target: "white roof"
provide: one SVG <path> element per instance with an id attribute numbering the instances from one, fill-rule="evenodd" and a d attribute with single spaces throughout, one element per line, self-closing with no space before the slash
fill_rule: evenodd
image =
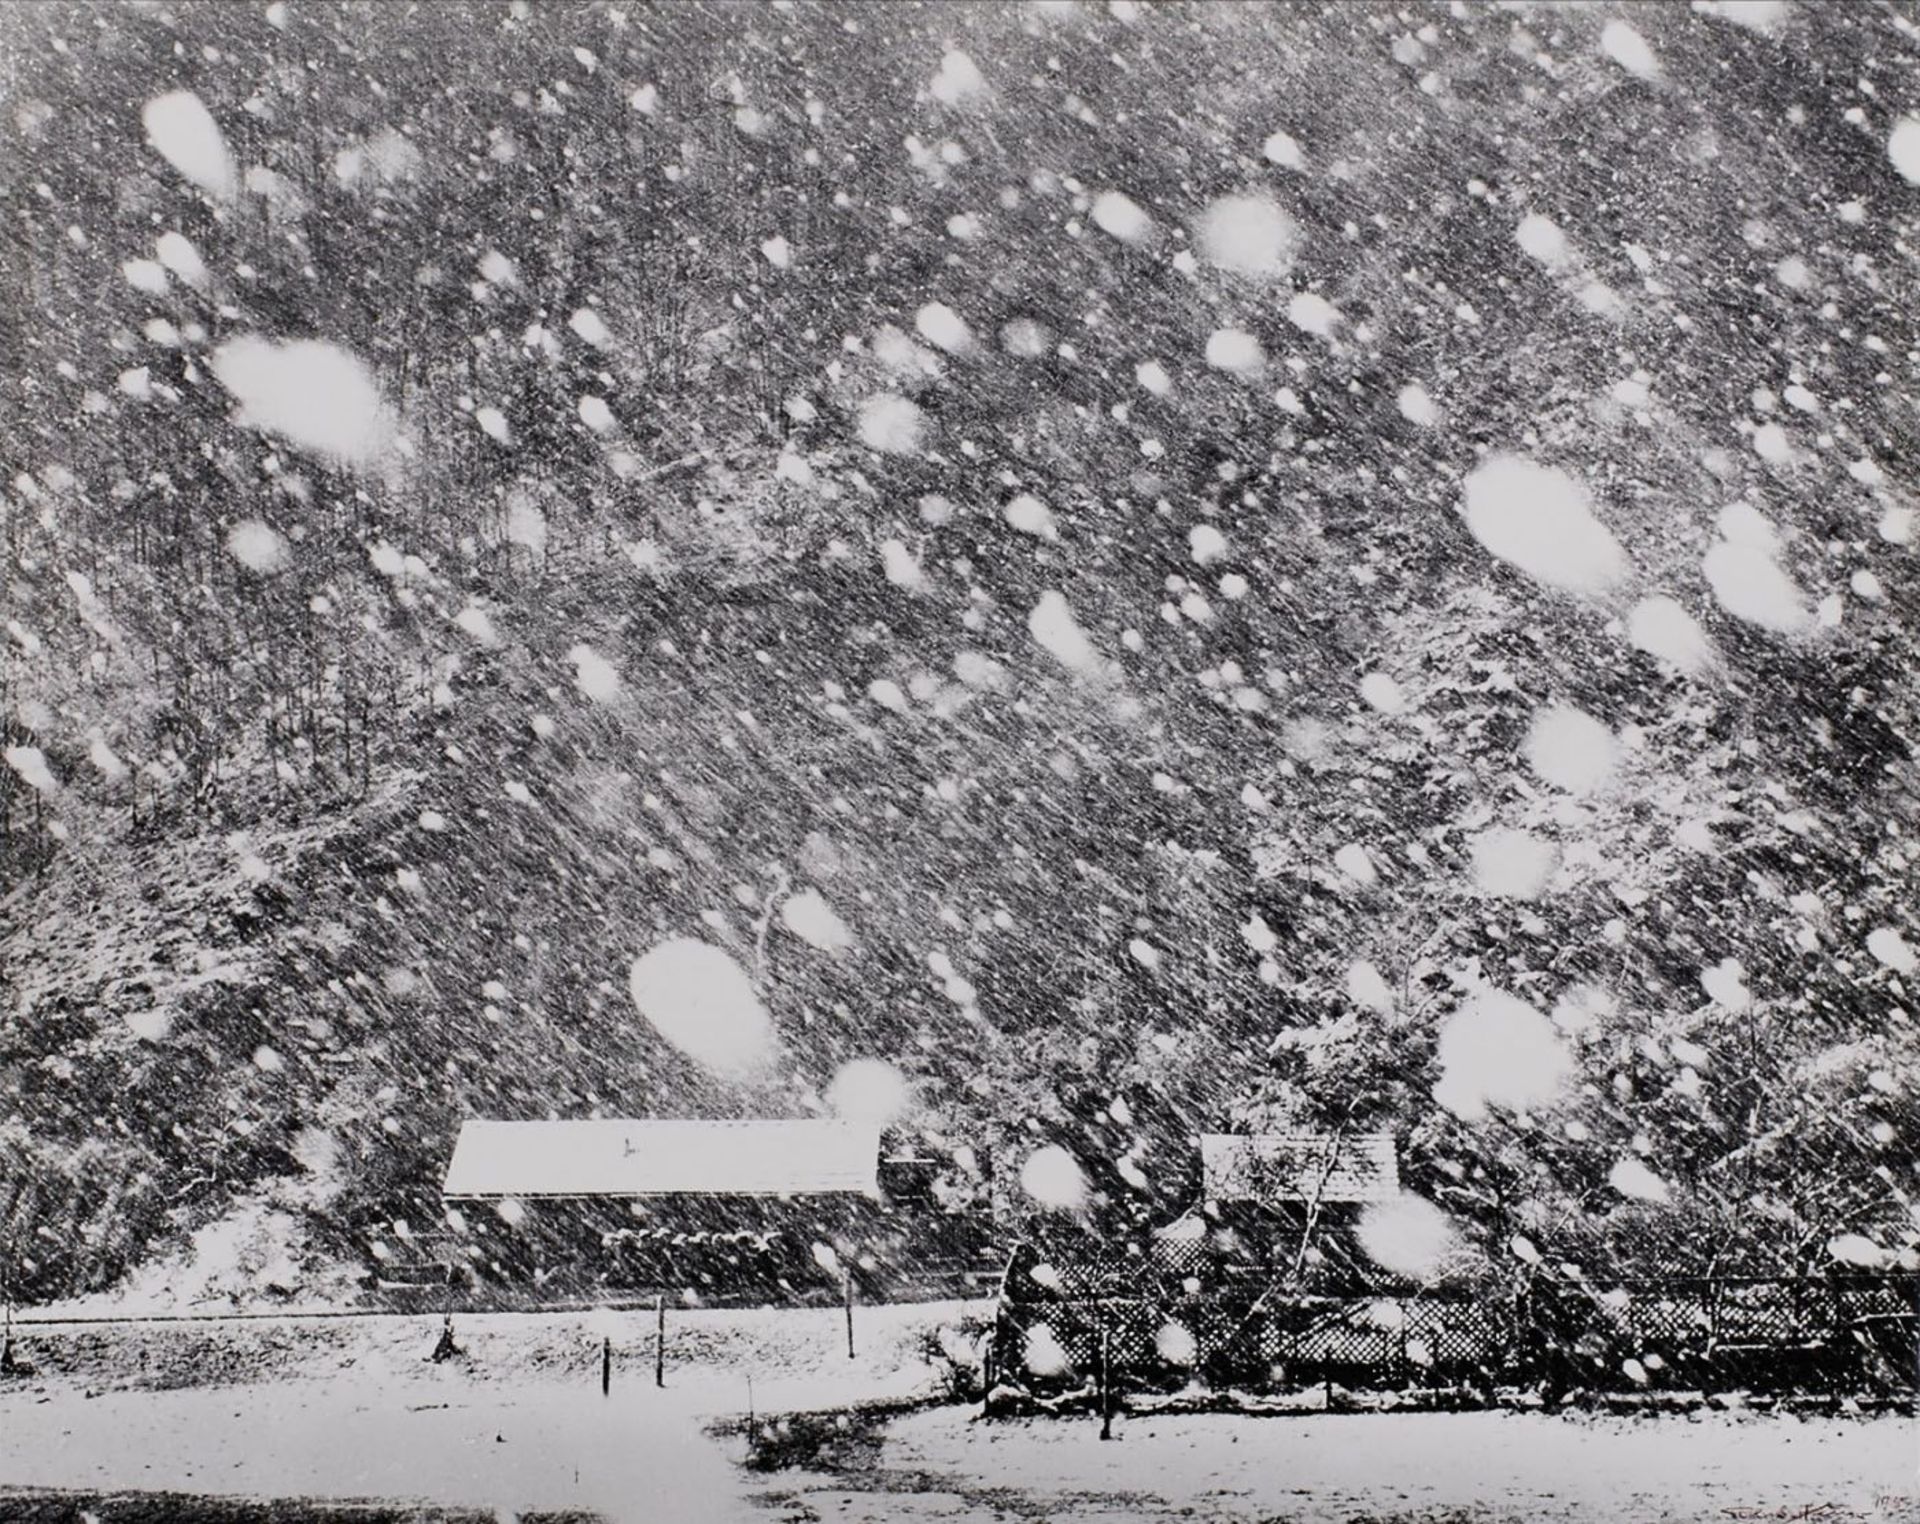
<path id="1" fill-rule="evenodd" d="M 781 1196 L 846 1193 L 877 1194 L 878 1126 L 834 1120 L 725 1121 L 679 1119 L 665 1120 L 513 1121 L 468 1120 L 462 1126 L 442 1191 L 448 1198 L 639 1196 L 690 1194 Z"/>

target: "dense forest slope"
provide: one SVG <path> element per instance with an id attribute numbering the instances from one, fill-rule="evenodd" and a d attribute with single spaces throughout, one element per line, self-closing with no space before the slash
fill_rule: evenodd
<path id="1" fill-rule="evenodd" d="M 1397 1133 L 1412 1199 L 1374 1227 L 1382 1259 L 1418 1273 L 1561 1260 L 1607 1274 L 1644 1267 L 1916 1263 L 1915 522 L 1920 30 L 1903 4 L 1452 5 L 207 3 L 21 4 L 2 14 L 0 376 L 0 1277 L 32 1298 L 89 1290 L 263 1202 L 297 1245 L 278 1280 L 371 1263 L 440 1218 L 434 1187 L 459 1118 L 882 1110 L 947 1152 L 992 1160 L 1004 1207 L 1159 1221 L 1192 1204 L 1191 1131 L 1284 1118 Z M 673 1004 L 692 941 L 721 950 L 754 989 L 691 1039 Z"/>

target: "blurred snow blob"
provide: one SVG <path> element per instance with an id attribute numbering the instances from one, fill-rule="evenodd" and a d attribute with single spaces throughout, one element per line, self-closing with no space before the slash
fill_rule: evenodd
<path id="1" fill-rule="evenodd" d="M 1048 1323 L 1041 1323 L 1028 1330 L 1024 1341 L 1023 1360 L 1029 1373 L 1035 1376 L 1048 1377 L 1064 1373 L 1069 1367 L 1070 1362 L 1066 1351 Z"/>
<path id="2" fill-rule="evenodd" d="M 630 972 L 630 993 L 639 1012 L 669 1044 L 710 1071 L 732 1078 L 750 1074 L 773 1054 L 773 1025 L 746 973 L 725 950 L 693 938 L 675 937 L 660 943 L 635 961 Z"/>
<path id="3" fill-rule="evenodd" d="M 1890 927 L 1880 927 L 1869 933 L 1865 940 L 1867 950 L 1882 965 L 1898 974 L 1912 974 L 1920 964 L 1920 958 L 1898 929 Z"/>
<path id="4" fill-rule="evenodd" d="M 147 101 L 141 115 L 149 143 L 184 178 L 219 199 L 230 199 L 237 194 L 238 183 L 234 162 L 215 121 L 197 95 L 185 90 L 167 93 Z"/>
<path id="5" fill-rule="evenodd" d="M 1042 1206 L 1063 1211 L 1074 1211 L 1084 1204 L 1086 1193 L 1085 1179 L 1078 1163 L 1067 1150 L 1055 1144 L 1038 1149 L 1029 1156 L 1021 1170 L 1020 1181 L 1025 1193 Z"/>
<path id="6" fill-rule="evenodd" d="M 903 1115 L 910 1105 L 911 1093 L 905 1077 L 892 1065 L 879 1059 L 855 1059 L 841 1065 L 827 1089 L 826 1099 L 834 1114 L 845 1119 L 885 1125 Z"/>
<path id="7" fill-rule="evenodd" d="M 1669 1185 L 1638 1159 L 1624 1156 L 1614 1164 L 1609 1173 L 1609 1183 L 1614 1190 L 1624 1196 L 1649 1202 L 1664 1203 L 1671 1199 L 1671 1191 Z"/>
<path id="8" fill-rule="evenodd" d="M 1920 117 L 1909 115 L 1901 118 L 1894 127 L 1889 137 L 1887 149 L 1889 160 L 1894 168 L 1908 183 L 1920 185 Z"/>
<path id="9" fill-rule="evenodd" d="M 1709 666 L 1713 659 L 1713 647 L 1702 628 L 1682 606 L 1670 597 L 1655 595 L 1641 599 L 1633 606 L 1628 619 L 1628 638 L 1635 647 L 1686 673 L 1697 673 Z"/>
<path id="10" fill-rule="evenodd" d="M 1577 795 L 1601 789 L 1612 778 L 1618 745 L 1608 727 L 1583 711 L 1568 705 L 1550 705 L 1537 711 L 1524 746 L 1529 764 L 1543 780 Z"/>
<path id="11" fill-rule="evenodd" d="M 1554 843 L 1529 833 L 1499 826 L 1474 837 L 1470 845 L 1472 879 L 1478 891 L 1489 896 L 1526 900 L 1537 898 L 1543 893 L 1559 859 Z"/>
<path id="12" fill-rule="evenodd" d="M 607 660 L 585 644 L 577 644 L 568 652 L 568 658 L 576 668 L 576 685 L 582 694 L 598 703 L 613 700 L 620 692 L 621 680 L 618 671 Z"/>
<path id="13" fill-rule="evenodd" d="M 1138 244 L 1146 240 L 1153 230 L 1152 218 L 1132 199 L 1117 191 L 1105 191 L 1094 199 L 1090 214 L 1096 226 L 1111 236 L 1123 242 Z"/>
<path id="14" fill-rule="evenodd" d="M 283 570 L 290 562 L 289 544 L 281 535 L 260 519 L 246 519 L 235 524 L 228 532 L 226 543 L 229 554 L 242 565 L 257 573 L 268 574 Z"/>
<path id="15" fill-rule="evenodd" d="M 1625 553 L 1609 530 L 1593 515 L 1585 486 L 1566 472 L 1509 454 L 1492 455 L 1465 479 L 1465 511 L 1469 528 L 1486 550 L 1549 588 L 1580 593 L 1597 593 L 1625 578 L 1630 569 Z"/>
<path id="16" fill-rule="evenodd" d="M 1460 1245 L 1451 1221 L 1442 1210 L 1419 1196 L 1403 1194 L 1365 1206 L 1355 1232 L 1363 1252 L 1376 1264 L 1394 1274 L 1415 1280 L 1433 1279 Z"/>
<path id="17" fill-rule="evenodd" d="M 884 393 L 868 398 L 859 409 L 858 434 L 861 442 L 871 448 L 886 454 L 912 454 L 920 451 L 926 434 L 926 420 L 922 410 L 909 399 L 894 393 Z"/>
<path id="18" fill-rule="evenodd" d="M 1717 602 L 1729 614 L 1774 633 L 1789 634 L 1803 629 L 1810 621 L 1801 591 L 1789 574 L 1779 566 L 1770 550 L 1748 540 L 1727 540 L 1713 546 L 1703 560 L 1703 572 Z"/>
<path id="19" fill-rule="evenodd" d="M 1845 1233 L 1830 1239 L 1827 1245 L 1828 1256 L 1841 1263 L 1862 1268 L 1884 1268 L 1891 1258 L 1887 1250 L 1863 1235 L 1855 1233 Z"/>
<path id="20" fill-rule="evenodd" d="M 818 891 L 808 889 L 787 898 L 781 905 L 781 921 L 787 930 L 811 946 L 822 951 L 835 952 L 852 947 L 854 939 L 849 929 Z"/>
<path id="21" fill-rule="evenodd" d="M 1476 994 L 1450 1018 L 1440 1035 L 1438 1053 L 1442 1074 L 1434 1090 L 1434 1101 L 1463 1120 L 1481 1120 L 1491 1105 L 1520 1111 L 1552 1102 L 1573 1069 L 1567 1049 L 1554 1025 L 1533 1006 L 1505 992 L 1487 989 Z"/>
<path id="22" fill-rule="evenodd" d="M 1201 252 L 1210 263 L 1231 273 L 1256 278 L 1276 279 L 1285 276 L 1292 267 L 1299 243 L 1299 229 L 1293 218 L 1271 199 L 1257 194 L 1221 197 L 1210 203 L 1199 222 L 1198 237 Z"/>
<path id="23" fill-rule="evenodd" d="M 1197 1342 L 1193 1333 L 1181 1324 L 1169 1322 L 1162 1325 L 1155 1334 L 1155 1349 L 1160 1360 L 1167 1364 L 1185 1367 L 1195 1365 L 1198 1355 Z"/>
<path id="24" fill-rule="evenodd" d="M 340 462 L 363 465 L 380 455 L 392 437 L 392 425 L 371 372 L 358 358 L 335 345 L 319 340 L 274 341 L 246 334 L 222 344 L 211 356 L 212 373 L 240 404 L 240 424 L 282 436 L 293 445 Z"/>

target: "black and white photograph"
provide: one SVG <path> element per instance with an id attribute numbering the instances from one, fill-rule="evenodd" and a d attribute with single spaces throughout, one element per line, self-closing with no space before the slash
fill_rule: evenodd
<path id="1" fill-rule="evenodd" d="M 0 1524 L 1920 1524 L 1920 0 L 8 0 L 0 5 Z"/>

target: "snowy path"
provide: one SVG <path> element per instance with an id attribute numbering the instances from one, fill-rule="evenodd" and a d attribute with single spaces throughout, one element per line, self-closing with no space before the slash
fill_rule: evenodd
<path id="1" fill-rule="evenodd" d="M 694 1524 L 729 1524 L 758 1517 L 729 1458 L 702 1431 L 692 1408 L 671 1394 L 636 1387 L 608 1398 L 571 1386 L 459 1392 L 440 1404 L 418 1391 L 371 1392 L 333 1382 L 150 1392 L 7 1394 L 0 1402 L 0 1486 L 153 1491 L 269 1498 L 424 1500 L 441 1505 L 498 1509 L 503 1518 L 532 1509 L 590 1509 L 610 1522 L 669 1519 Z"/>
<path id="2" fill-rule="evenodd" d="M 831 1518 L 838 1524 L 877 1524 L 936 1518 L 947 1524 L 1041 1517 L 1053 1524 L 1171 1519 L 1237 1524 L 1249 1520 L 1510 1520 L 1536 1524 L 1629 1524 L 1751 1518 L 1914 1524 L 1920 1520 L 1920 1427 L 1903 1417 L 1856 1421 L 1713 1415 L 1627 1421 L 1493 1413 L 1272 1417 L 1192 1416 L 1122 1420 L 1116 1443 L 1101 1443 L 1092 1421 L 972 1422 L 967 1410 L 948 1408 L 912 1414 L 890 1425 L 876 1468 L 834 1477 L 793 1473 L 771 1478 L 778 1519 Z"/>

